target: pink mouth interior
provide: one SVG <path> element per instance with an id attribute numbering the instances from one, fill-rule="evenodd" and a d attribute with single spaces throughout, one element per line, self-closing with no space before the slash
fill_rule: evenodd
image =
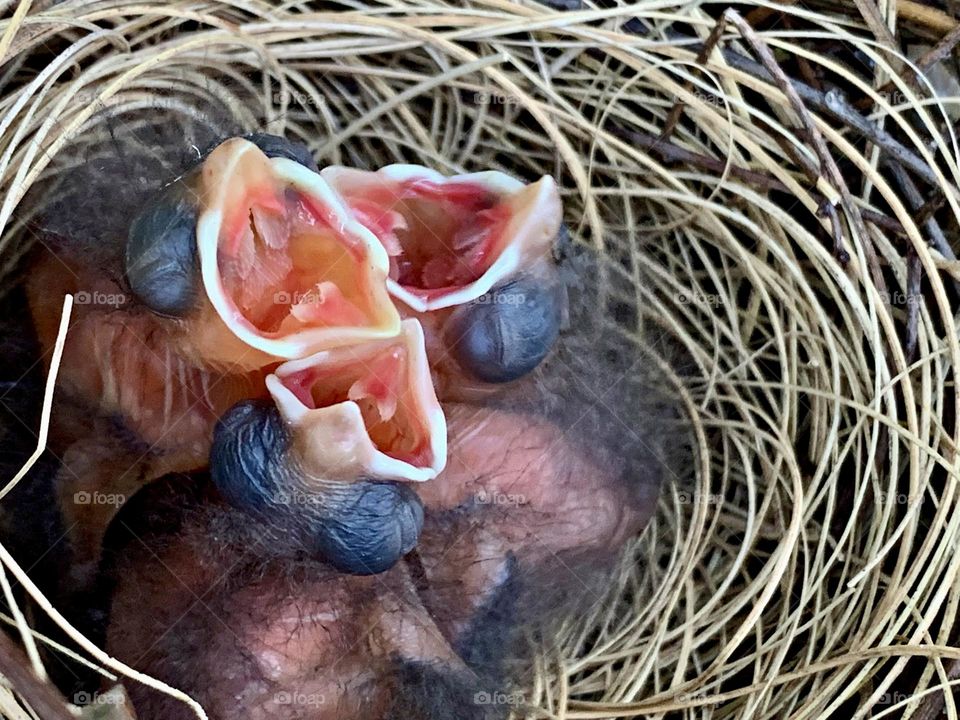
<path id="1" fill-rule="evenodd" d="M 250 323 L 263 333 L 292 333 L 309 327 L 368 326 L 377 324 L 377 312 L 368 274 L 362 271 L 367 259 L 361 243 L 337 230 L 328 210 L 295 190 L 276 187 L 248 188 L 241 203 L 226 210 L 218 244 L 218 261 L 224 287 L 236 306 Z"/>
<path id="2" fill-rule="evenodd" d="M 356 217 L 380 239 L 391 258 L 390 277 L 405 288 L 425 298 L 436 297 L 478 280 L 495 260 L 507 225 L 511 218 L 511 210 L 501 198 L 477 183 L 463 182 L 439 183 L 413 179 L 388 187 L 381 186 L 348 196 L 347 200 Z"/>
<path id="3" fill-rule="evenodd" d="M 408 351 L 401 343 L 395 343 L 372 355 L 303 369 L 280 378 L 281 382 L 309 409 L 327 407 L 348 401 L 354 401 L 360 409 L 367 433 L 376 448 L 387 455 L 417 467 L 428 467 L 433 460 L 430 448 L 430 430 L 427 419 L 423 417 L 408 381 Z"/>

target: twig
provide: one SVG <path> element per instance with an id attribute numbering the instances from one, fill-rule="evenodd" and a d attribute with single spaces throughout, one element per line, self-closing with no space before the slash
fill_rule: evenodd
<path id="1" fill-rule="evenodd" d="M 960 24 L 948 14 L 936 8 L 919 3 L 912 0 L 898 0 L 897 7 L 898 16 L 905 20 L 919 24 L 940 33 L 950 32 Z"/>
<path id="2" fill-rule="evenodd" d="M 960 24 L 940 40 L 936 45 L 926 52 L 918 59 L 917 64 L 921 70 L 925 70 L 950 56 L 960 41 Z"/>
<path id="3" fill-rule="evenodd" d="M 878 41 L 892 49 L 897 49 L 897 43 L 884 21 L 882 16 L 874 0 L 853 0 L 868 27 Z M 893 69 L 898 72 L 900 67 L 894 66 Z"/>
<path id="4" fill-rule="evenodd" d="M 906 290 L 907 288 L 906 305 L 907 318 L 906 325 L 905 350 L 907 362 L 911 362 L 915 358 L 918 344 L 918 327 L 919 309 L 922 275 L 922 268 L 919 257 L 914 247 L 910 246 L 907 251 L 906 261 L 907 273 Z"/>
<path id="5" fill-rule="evenodd" d="M 907 302 L 906 349 L 908 360 L 914 359 L 917 348 L 919 303 L 921 287 L 922 270 L 916 250 L 911 246 L 907 253 Z M 909 208 L 920 215 L 931 203 L 924 203 L 924 198 L 907 173 L 897 164 L 888 164 L 887 166 L 901 190 Z M 927 234 L 927 241 L 945 258 L 953 262 L 956 258 L 940 225 L 931 212 L 930 216 L 923 219 L 917 219 L 917 223 L 923 226 Z M 955 280 L 951 283 L 956 291 L 960 293 L 960 284 Z"/>
<path id="6" fill-rule="evenodd" d="M 728 8 L 723 15 L 735 25 L 760 58 L 763 64 L 787 98 L 810 137 L 821 164 L 821 171 L 825 172 L 828 180 L 839 192 L 846 216 L 853 225 L 859 237 L 863 239 L 862 246 L 875 288 L 884 294 L 886 286 L 870 238 L 851 193 L 811 115 L 786 75 L 780 67 L 767 45 L 744 20 L 740 14 Z"/>
<path id="7" fill-rule="evenodd" d="M 945 702 L 945 698 L 944 693 L 949 691 L 949 688 L 944 688 L 943 692 L 934 693 L 926 697 L 916 713 L 913 717 L 913 720 L 935 720 L 942 716 L 942 712 Z M 948 682 L 960 678 L 960 660 L 954 659 L 949 664 L 946 669 Z"/>
<path id="8" fill-rule="evenodd" d="M 824 198 L 819 207 L 817 214 L 821 217 L 828 217 L 831 225 L 833 243 L 832 247 L 832 251 L 834 255 L 842 265 L 846 266 L 850 260 L 850 256 L 843 246 L 843 238 L 842 225 L 835 205 Z"/>
<path id="9" fill-rule="evenodd" d="M 764 121 L 757 121 L 792 160 L 797 165 L 802 169 L 811 187 L 815 189 L 821 176 L 820 168 L 815 165 L 811 159 L 798 150 L 796 146 L 780 134 L 774 131 Z M 839 216 L 834 205 L 825 198 L 821 197 L 817 212 L 818 217 L 829 219 L 830 223 L 832 253 L 845 267 L 849 262 L 850 256 L 843 245 L 843 234 Z M 800 128 L 792 131 L 795 136 L 799 136 L 810 142 L 809 134 Z"/>
<path id="10" fill-rule="evenodd" d="M 48 682 L 41 681 L 30 671 L 30 664 L 23 652 L 8 635 L 0 631 L 0 672 L 8 681 L 13 690 L 22 696 L 27 705 L 35 711 L 39 717 L 51 720 L 75 720 L 66 707 L 66 702 Z"/>
<path id="11" fill-rule="evenodd" d="M 928 242 L 947 260 L 953 261 L 957 259 L 940 225 L 933 216 L 932 212 L 927 216 L 926 210 L 932 203 L 924 203 L 924 199 L 915 184 L 903 168 L 895 164 L 889 163 L 885 165 L 889 169 L 907 201 L 909 208 L 913 211 L 917 211 L 917 223 L 923 225 L 928 235 Z"/>
<path id="12" fill-rule="evenodd" d="M 823 90 L 822 83 L 808 60 L 800 54 L 795 59 L 801 76 L 806 83 L 819 91 Z M 790 30 L 795 29 L 791 14 L 784 13 L 783 18 L 784 26 Z M 756 26 L 752 22 L 751 26 Z"/>
<path id="13" fill-rule="evenodd" d="M 722 35 L 726 23 L 722 16 L 716 22 L 707 39 L 704 43 L 698 54 L 696 61 L 698 65 L 705 66 L 710 56 L 716 47 Z M 684 104 L 683 100 L 678 98 L 669 113 L 660 137 L 665 140 L 671 136 L 682 114 Z M 689 93 L 693 88 L 693 81 L 688 79 L 684 84 L 684 90 Z"/>
<path id="14" fill-rule="evenodd" d="M 747 15 L 746 19 L 752 26 L 756 26 L 768 19 L 778 12 L 773 8 L 761 6 L 752 9 Z M 782 4 L 786 6 L 795 4 L 798 0 L 786 0 Z"/>
<path id="15" fill-rule="evenodd" d="M 788 186 L 770 174 L 730 164 L 709 156 L 691 151 L 651 134 L 614 127 L 608 130 L 611 134 L 625 139 L 656 154 L 662 161 L 670 163 L 681 163 L 719 173 L 727 171 L 730 175 L 762 189 L 788 193 L 793 193 Z M 861 212 L 867 221 L 888 232 L 904 235 L 905 231 L 902 225 L 893 218 L 871 209 L 863 208 Z M 815 190 L 811 194 L 820 203 L 825 201 L 824 196 Z"/>
<path id="16" fill-rule="evenodd" d="M 951 55 L 960 41 L 960 24 L 946 35 L 933 47 L 917 59 L 916 64 L 921 72 L 925 71 L 937 63 L 942 61 Z M 873 100 L 868 94 L 856 101 L 854 107 L 861 111 L 866 111 L 872 106 Z M 904 79 L 911 88 L 917 88 L 920 86 L 918 73 L 911 73 Z M 890 80 L 880 87 L 877 91 L 881 95 L 893 92 L 896 87 L 894 81 Z"/>
<path id="17" fill-rule="evenodd" d="M 941 194 L 925 202 L 916 210 L 915 223 L 919 225 L 923 225 L 938 211 L 944 206 L 945 200 Z"/>
<path id="18" fill-rule="evenodd" d="M 924 160 L 883 129 L 878 127 L 859 112 L 836 90 L 821 92 L 800 81 L 792 81 L 792 90 L 807 104 L 826 112 L 888 153 L 896 160 L 932 186 L 940 187 L 940 181 Z M 772 83 L 776 82 L 772 74 L 763 65 L 732 51 L 724 50 L 723 56 L 728 65 L 765 82 Z"/>
<path id="19" fill-rule="evenodd" d="M 868 119 L 844 98 L 841 92 L 834 90 L 822 92 L 805 83 L 794 80 L 792 84 L 795 91 L 807 104 L 827 113 L 886 152 L 927 183 L 937 188 L 941 187 L 940 180 L 923 159 L 875 123 Z M 775 83 L 774 78 L 764 65 L 727 48 L 721 48 L 721 53 L 727 66 L 767 83 Z M 699 53 L 703 46 L 697 39 L 680 33 L 669 33 L 670 38 Z M 952 189 L 953 193 L 960 199 L 960 190 Z M 647 33 L 637 31 L 641 36 Z"/>

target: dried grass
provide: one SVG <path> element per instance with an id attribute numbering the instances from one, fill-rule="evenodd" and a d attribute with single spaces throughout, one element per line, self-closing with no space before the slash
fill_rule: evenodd
<path id="1" fill-rule="evenodd" d="M 859 177 L 853 210 L 838 207 L 843 246 L 852 258 L 844 268 L 823 235 L 830 222 L 813 218 L 824 198 L 836 205 L 841 190 L 822 178 L 813 189 L 794 158 L 816 158 L 781 90 L 760 76 L 732 67 L 715 51 L 703 73 L 696 69 L 697 48 L 660 32 L 676 22 L 705 40 L 715 23 L 698 3 L 652 0 L 621 7 L 563 12 L 503 0 L 346 2 L 341 10 L 310 10 L 308 2 L 66 2 L 48 8 L 41 1 L 0 25 L 9 57 L 0 71 L 0 255 L 10 271 L 29 239 L 16 215 L 19 201 L 57 155 L 88 128 L 130 108 L 162 105 L 167 112 L 195 113 L 196 97 L 218 96 L 241 125 L 300 138 L 325 162 L 372 166 L 411 158 L 446 172 L 495 168 L 528 177 L 551 172 L 563 183 L 568 222 L 578 238 L 605 252 L 601 301 L 631 308 L 628 334 L 648 347 L 669 336 L 692 360 L 682 373 L 664 366 L 689 419 L 690 464 L 675 468 L 655 521 L 624 564 L 606 605 L 593 617 L 575 617 L 538 659 L 536 684 L 525 694 L 531 718 L 657 717 L 796 718 L 907 716 L 956 680 L 960 650 L 950 629 L 960 599 L 957 447 L 957 328 L 946 284 L 960 275 L 960 264 L 930 248 L 901 192 L 879 168 L 879 153 L 815 107 L 812 115 L 833 156 Z M 910 137 L 909 148 L 927 164 L 954 214 L 960 215 L 956 140 L 929 147 L 905 118 L 914 111 L 933 129 L 943 108 L 913 91 L 891 71 L 907 61 L 866 36 L 863 22 L 786 4 L 766 3 L 816 25 L 818 35 L 857 47 L 877 64 L 873 81 L 864 81 L 831 57 L 810 52 L 799 34 L 783 29 L 760 34 L 773 49 L 828 68 L 873 97 L 873 119 Z M 916 361 L 903 350 L 904 315 L 896 298 L 909 292 L 904 242 L 917 254 L 927 285 L 919 306 Z M 669 142 L 720 164 L 664 164 L 629 133 L 658 136 L 677 97 L 686 105 Z M 903 239 L 851 215 L 889 210 L 904 229 Z M 748 181 L 736 168 L 757 172 L 787 188 L 789 203 Z M 892 78 L 902 96 L 896 106 L 871 89 Z M 655 30 L 642 37 L 621 29 L 635 15 Z M 720 44 L 754 58 L 734 28 Z M 887 287 L 878 287 L 867 261 L 872 247 Z M 27 72 L 36 56 L 51 58 L 39 74 Z M 946 717 L 958 718 L 956 703 L 946 692 Z M 895 3 L 874 4 L 886 22 Z"/>

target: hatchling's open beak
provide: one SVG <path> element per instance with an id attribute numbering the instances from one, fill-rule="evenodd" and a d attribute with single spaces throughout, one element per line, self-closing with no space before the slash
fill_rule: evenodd
<path id="1" fill-rule="evenodd" d="M 499 284 L 533 268 L 548 259 L 562 222 L 562 207 L 555 181 L 547 175 L 530 186 L 500 172 L 492 171 L 446 177 L 428 168 L 412 165 L 391 165 L 374 172 L 333 166 L 323 169 L 320 174 L 343 199 L 358 221 L 374 233 L 390 257 L 388 287 L 391 294 L 418 313 L 460 305 L 480 297 Z"/>
<path id="2" fill-rule="evenodd" d="M 305 475 L 322 480 L 356 480 L 374 478 L 390 480 L 423 481 L 435 477 L 446 464 L 446 426 L 444 416 L 436 397 L 426 356 L 422 329 L 416 320 L 403 320 L 400 334 L 393 338 L 325 351 L 280 365 L 266 380 L 267 387 L 290 430 L 295 454 Z"/>
<path id="3" fill-rule="evenodd" d="M 263 365 L 263 356 L 284 359 L 301 358 L 309 354 L 397 335 L 401 320 L 384 286 L 390 262 L 381 244 L 354 216 L 318 174 L 286 157 L 269 158 L 251 141 L 232 137 L 213 150 L 201 166 L 199 182 L 199 214 L 195 232 L 205 299 L 210 302 L 206 314 L 201 310 L 199 322 L 212 323 L 210 308 L 235 338 L 263 355 L 251 358 L 250 363 Z M 223 332 L 210 331 L 206 339 L 198 332 L 199 354 L 235 363 L 238 354 Z"/>

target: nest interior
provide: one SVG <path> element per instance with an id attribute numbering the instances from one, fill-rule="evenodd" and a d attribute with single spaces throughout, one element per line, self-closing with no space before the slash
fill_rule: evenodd
<path id="1" fill-rule="evenodd" d="M 31 239 L 20 202 L 89 133 L 119 127 L 151 107 L 210 127 L 265 131 L 302 140 L 322 163 L 370 167 L 410 161 L 450 173 L 496 168 L 529 180 L 549 172 L 559 179 L 571 234 L 604 254 L 596 301 L 663 373 L 685 416 L 686 461 L 670 468 L 658 515 L 622 563 L 607 600 L 591 617 L 571 618 L 538 657 L 536 680 L 525 701 L 557 718 L 677 716 L 744 718 L 869 717 L 958 713 L 949 688 L 960 674 L 960 653 L 953 621 L 960 595 L 954 549 L 960 540 L 956 452 L 957 280 L 958 152 L 945 98 L 934 98 L 890 33 L 897 27 L 896 2 L 867 2 L 877 15 L 813 4 L 742 5 L 726 16 L 722 4 L 678 2 L 590 3 L 563 8 L 486 0 L 341 3 L 175 2 L 155 4 L 68 1 L 20 3 L 0 25 L 0 257 L 8 283 Z M 916 21 L 931 45 L 951 30 Z M 681 349 L 686 362 L 671 365 L 668 347 Z"/>

